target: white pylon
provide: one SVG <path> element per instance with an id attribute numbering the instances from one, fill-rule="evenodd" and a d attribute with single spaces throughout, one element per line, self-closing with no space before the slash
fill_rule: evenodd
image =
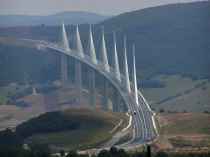
<path id="1" fill-rule="evenodd" d="M 116 39 L 116 35 L 114 31 L 113 35 L 114 47 L 114 69 L 116 77 L 119 82 L 121 82 L 121 77 L 119 65 L 119 62 L 117 50 Z"/>
<path id="2" fill-rule="evenodd" d="M 77 24 L 76 29 L 76 49 L 78 52 L 80 56 L 80 57 L 84 57 L 84 51 L 81 40 L 78 26 Z"/>
<path id="3" fill-rule="evenodd" d="M 62 23 L 62 45 L 65 51 L 70 51 L 70 48 L 68 39 L 65 27 L 64 23 Z"/>
<path id="4" fill-rule="evenodd" d="M 94 64 L 97 64 L 97 61 L 95 49 L 93 38 L 92 29 L 90 24 L 89 35 L 89 41 L 87 51 L 89 54 L 91 59 Z"/>
<path id="5" fill-rule="evenodd" d="M 135 100 L 137 105 L 139 105 L 138 92 L 137 75 L 136 77 L 136 63 L 135 50 L 135 46 L 134 44 L 132 48 L 133 58 L 133 78 L 134 88 L 134 92 L 135 96 L 134 94 Z"/>
<path id="6" fill-rule="evenodd" d="M 125 80 L 125 87 L 129 94 L 131 91 L 130 83 L 129 74 L 128 66 L 127 57 L 127 40 L 125 36 L 124 39 L 124 66 Z"/>
<path id="7" fill-rule="evenodd" d="M 102 27 L 102 34 L 101 43 L 102 41 L 101 46 L 101 59 L 105 70 L 109 72 L 110 72 L 110 69 L 108 61 L 107 52 L 105 39 L 104 34 L 104 27 Z"/>

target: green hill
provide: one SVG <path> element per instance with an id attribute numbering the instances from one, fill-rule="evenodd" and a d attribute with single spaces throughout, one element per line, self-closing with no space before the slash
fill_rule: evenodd
<path id="1" fill-rule="evenodd" d="M 67 148 L 68 150 L 77 149 L 84 149 L 93 147 L 97 147 L 101 146 L 104 142 L 108 141 L 116 132 L 124 128 L 128 123 L 127 115 L 126 117 L 123 113 L 117 113 L 98 111 L 96 112 L 91 110 L 85 109 L 69 109 L 69 110 L 53 112 L 46 113 L 21 124 L 16 127 L 16 133 L 19 137 L 23 138 L 26 143 L 31 144 L 37 144 L 50 145 L 54 150 L 57 148 Z M 122 120 L 122 122 L 116 129 L 116 127 Z"/>
<path id="2" fill-rule="evenodd" d="M 137 47 L 137 65 L 140 72 L 161 73 L 167 73 L 171 74 L 178 73 L 185 75 L 200 77 L 209 77 L 210 57 L 210 14 L 209 10 L 210 6 L 210 1 L 206 2 L 200 2 L 181 4 L 176 4 L 157 7 L 140 10 L 123 14 L 108 20 L 102 23 L 108 32 L 115 29 L 118 33 L 119 40 L 125 33 L 128 37 L 129 43 L 135 43 Z"/>

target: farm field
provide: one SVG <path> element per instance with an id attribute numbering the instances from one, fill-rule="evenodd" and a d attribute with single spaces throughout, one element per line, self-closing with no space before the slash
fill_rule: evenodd
<path id="1" fill-rule="evenodd" d="M 210 148 L 210 114 L 200 113 L 169 113 L 171 114 L 165 113 L 161 113 L 163 114 L 159 114 L 157 119 L 159 126 L 159 130 L 160 136 L 157 142 L 156 141 L 156 145 L 159 149 L 163 149 L 192 148 Z"/>
<path id="2" fill-rule="evenodd" d="M 143 94 L 144 94 L 148 101 L 151 105 L 156 111 L 160 111 L 162 109 L 166 111 L 175 112 L 181 112 L 185 111 L 190 112 L 199 112 L 210 111 L 210 84 L 208 80 L 193 80 L 189 78 L 182 77 L 178 75 L 162 75 L 152 78 L 152 79 L 160 81 L 164 83 L 166 87 L 160 88 L 146 88 L 142 89 Z"/>

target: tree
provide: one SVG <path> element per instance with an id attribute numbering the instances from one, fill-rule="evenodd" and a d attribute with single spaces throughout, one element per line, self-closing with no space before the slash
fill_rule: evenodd
<path id="1" fill-rule="evenodd" d="M 32 156 L 39 157 L 50 157 L 50 150 L 48 146 L 47 145 L 33 144 L 35 145 L 31 145 L 31 152 Z"/>
<path id="2" fill-rule="evenodd" d="M 121 157 L 129 157 L 129 156 L 125 151 L 124 149 L 119 149 L 118 152 L 118 156 Z"/>
<path id="3" fill-rule="evenodd" d="M 65 157 L 65 151 L 64 150 L 60 150 L 60 155 L 61 157 Z"/>
<path id="4" fill-rule="evenodd" d="M 76 151 L 70 151 L 67 155 L 66 157 L 78 157 L 79 156 Z"/>
<path id="5" fill-rule="evenodd" d="M 110 151 L 111 156 L 115 157 L 116 156 L 118 155 L 118 149 L 115 147 L 111 147 L 109 153 Z"/>
<path id="6" fill-rule="evenodd" d="M 6 131 L 1 131 L 0 134 L 0 146 L 5 146 L 12 147 L 21 146 L 23 142 L 23 139 L 17 134 L 11 130 L 9 129 L 4 130 Z"/>
<path id="7" fill-rule="evenodd" d="M 164 152 L 158 152 L 155 157 L 168 157 L 168 154 Z"/>
<path id="8" fill-rule="evenodd" d="M 161 108 L 159 112 L 162 113 L 166 112 L 165 111 L 165 110 Z"/>
<path id="9" fill-rule="evenodd" d="M 104 150 L 100 151 L 100 153 L 98 155 L 98 157 L 112 157 L 109 151 L 105 150 Z"/>

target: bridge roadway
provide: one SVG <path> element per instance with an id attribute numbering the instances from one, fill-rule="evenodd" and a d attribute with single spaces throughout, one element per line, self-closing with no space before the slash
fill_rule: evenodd
<path id="1" fill-rule="evenodd" d="M 120 145 L 124 148 L 132 147 L 136 147 L 140 145 L 151 143 L 158 135 L 157 129 L 155 124 L 154 117 L 155 115 L 149 106 L 147 102 L 143 96 L 139 90 L 139 92 L 138 97 L 139 95 L 139 104 L 138 106 L 134 100 L 133 92 L 132 94 L 128 94 L 123 85 L 116 79 L 114 71 L 111 67 L 109 72 L 108 73 L 100 62 L 99 60 L 97 65 L 92 62 L 90 57 L 86 54 L 82 57 L 78 55 L 79 53 L 75 50 L 67 51 L 62 48 L 57 44 L 39 40 L 23 39 L 17 39 L 19 44 L 26 44 L 34 47 L 38 49 L 50 49 L 66 55 L 72 57 L 77 60 L 89 66 L 104 76 L 107 80 L 111 82 L 114 87 L 115 87 L 122 97 L 129 110 L 129 111 L 133 118 L 132 125 L 133 138 L 128 142 L 124 144 Z M 124 80 L 124 76 L 122 76 L 122 80 Z"/>

